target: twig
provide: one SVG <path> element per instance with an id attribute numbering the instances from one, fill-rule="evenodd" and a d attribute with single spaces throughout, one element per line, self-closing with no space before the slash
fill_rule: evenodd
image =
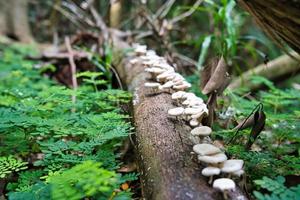
<path id="1" fill-rule="evenodd" d="M 174 57 L 176 57 L 189 63 L 195 66 L 197 66 L 197 62 L 194 60 L 186 56 L 176 52 L 175 52 L 173 53 L 172 53 Z"/>
<path id="2" fill-rule="evenodd" d="M 72 95 L 72 101 L 75 105 L 76 99 L 76 93 L 78 86 L 76 75 L 76 67 L 74 59 L 74 56 L 70 41 L 69 37 L 65 37 L 65 44 L 67 48 L 69 55 L 69 57 L 68 57 L 71 68 L 72 80 L 72 84 L 74 92 Z M 72 109 L 73 113 L 75 110 Z"/>
<path id="3" fill-rule="evenodd" d="M 168 13 L 170 10 L 172 6 L 175 2 L 175 0 L 169 0 L 163 4 L 157 11 L 155 14 L 154 18 L 157 19 L 155 18 L 159 18 L 161 19 L 165 17 Z"/>
<path id="4" fill-rule="evenodd" d="M 259 103 L 252 111 L 243 122 L 240 128 L 236 131 L 234 135 L 226 144 L 227 145 L 235 141 L 235 139 L 239 132 L 243 127 L 244 125 L 247 121 L 254 113 L 255 112 L 258 110 L 263 110 L 263 104 L 261 103 Z"/>
<path id="5" fill-rule="evenodd" d="M 79 24 L 75 18 L 76 17 L 61 7 L 55 4 L 54 3 L 53 8 L 58 11 L 67 18 L 76 26 L 80 29 L 84 29 L 82 25 L 80 23 Z"/>
<path id="6" fill-rule="evenodd" d="M 92 5 L 91 4 L 89 8 L 91 13 L 95 20 L 97 25 L 100 29 L 101 30 L 105 41 L 107 41 L 109 35 L 108 33 L 108 29 L 103 19 Z"/>
<path id="7" fill-rule="evenodd" d="M 171 24 L 174 24 L 183 19 L 190 16 L 191 15 L 195 12 L 197 8 L 203 1 L 204 0 L 197 0 L 193 6 L 186 12 L 185 12 L 178 16 L 173 18 L 174 19 L 170 20 Z"/>
<path id="8" fill-rule="evenodd" d="M 152 35 L 153 35 L 153 31 L 149 30 L 151 31 L 146 31 L 139 34 L 135 36 L 135 40 L 139 40 L 143 38 L 148 37 Z"/>
<path id="9" fill-rule="evenodd" d="M 70 1 L 69 2 L 65 1 L 61 4 L 66 8 L 68 9 L 76 16 L 77 16 L 78 19 L 90 26 L 94 27 L 95 25 L 95 24 L 87 15 L 86 17 L 86 13 L 82 11 L 81 7 L 77 6 L 74 2 Z"/>
<path id="10" fill-rule="evenodd" d="M 110 66 L 110 68 L 115 75 L 118 83 L 120 87 L 121 91 L 122 90 L 124 89 L 119 75 L 118 72 L 113 68 L 115 67 Z"/>

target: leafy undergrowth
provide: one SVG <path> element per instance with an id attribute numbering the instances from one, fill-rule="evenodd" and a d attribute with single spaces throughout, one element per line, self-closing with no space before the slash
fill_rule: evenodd
<path id="1" fill-rule="evenodd" d="M 83 84 L 76 92 L 40 75 L 40 70 L 34 69 L 34 63 L 23 58 L 26 54 L 32 50 L 19 47 L 2 47 L 0 63 L 0 146 L 0 173 L 1 181 L 5 186 L 1 192 L 11 200 L 24 199 L 60 199 L 72 200 L 88 198 L 93 199 L 130 199 L 132 194 L 130 189 L 124 190 L 120 189 L 120 184 L 137 179 L 137 174 L 120 174 L 115 171 L 120 167 L 117 151 L 123 139 L 130 134 L 132 128 L 128 122 L 128 116 L 121 114 L 120 105 L 128 102 L 131 97 L 128 93 L 118 90 L 107 90 L 95 91 L 95 84 Z M 76 95 L 76 103 L 72 102 L 71 96 Z"/>
<path id="2" fill-rule="evenodd" d="M 226 90 L 224 94 L 218 101 L 217 116 L 218 116 L 213 128 L 215 131 L 213 135 L 214 139 L 223 143 L 229 156 L 233 158 L 243 159 L 245 162 L 246 186 L 248 191 L 251 192 L 252 197 L 261 200 L 280 200 L 295 200 L 300 197 L 300 160 L 299 156 L 300 152 L 300 94 L 299 90 L 291 88 L 278 88 L 270 81 L 262 77 L 257 76 L 253 76 L 252 81 L 256 83 L 260 83 L 266 86 L 266 89 L 259 91 L 251 96 L 248 88 L 240 88 L 234 91 Z M 256 106 L 261 103 L 266 116 L 266 122 L 264 130 L 261 132 L 249 151 L 246 148 L 246 144 L 250 137 L 251 128 L 239 131 L 237 135 L 234 127 L 251 113 Z M 198 79 L 193 76 L 188 78 L 193 84 L 192 91 L 201 94 L 197 83 Z"/>
<path id="3" fill-rule="evenodd" d="M 300 94 L 299 90 L 293 89 L 279 89 L 271 82 L 263 77 L 253 76 L 252 81 L 266 85 L 267 89 L 259 92 L 253 97 L 247 97 L 247 95 L 243 95 L 246 89 L 240 88 L 239 91 L 231 92 L 227 92 L 224 99 L 219 102 L 225 109 L 219 113 L 219 117 L 232 129 L 227 130 L 220 129 L 216 133 L 216 138 L 220 138 L 228 143 L 236 133 L 236 130 L 233 130 L 233 125 L 232 121 L 241 121 L 249 115 L 255 106 L 262 102 L 264 111 L 266 115 L 266 124 L 264 129 L 255 142 L 250 150 L 246 150 L 245 145 L 250 136 L 250 128 L 240 131 L 233 142 L 226 145 L 227 152 L 233 157 L 243 159 L 245 162 L 246 175 L 249 181 L 248 186 L 251 190 L 262 190 L 262 194 L 256 191 L 254 194 L 257 199 L 295 199 L 300 196 L 300 186 L 299 182 L 300 170 L 300 161 L 299 157 L 300 151 L 300 114 L 299 110 L 300 106 Z M 271 193 L 276 190 L 266 184 L 262 184 L 258 179 L 272 183 L 280 180 L 281 188 L 285 188 L 284 183 L 284 178 L 281 176 L 288 177 L 289 185 L 293 185 L 293 192 L 290 196 L 286 192 L 281 195 Z M 270 196 L 265 190 L 271 192 Z M 244 92 L 240 93 L 242 89 Z"/>

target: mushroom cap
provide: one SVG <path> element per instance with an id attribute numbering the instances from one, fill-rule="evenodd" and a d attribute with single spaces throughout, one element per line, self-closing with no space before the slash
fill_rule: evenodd
<path id="1" fill-rule="evenodd" d="M 218 178 L 220 179 L 216 179 L 213 183 L 213 188 L 218 189 L 222 191 L 229 190 L 234 190 L 236 186 L 234 181 L 232 179 L 226 178 Z"/>
<path id="2" fill-rule="evenodd" d="M 201 123 L 196 119 L 191 119 L 189 123 L 192 127 L 195 127 L 199 125 Z"/>
<path id="3" fill-rule="evenodd" d="M 203 169 L 201 173 L 202 173 L 203 176 L 208 176 L 219 175 L 221 171 L 219 168 L 215 167 L 207 167 Z"/>
<path id="4" fill-rule="evenodd" d="M 193 93 L 189 92 L 185 94 L 184 97 L 185 98 L 187 99 L 194 98 L 197 96 Z"/>
<path id="5" fill-rule="evenodd" d="M 167 63 L 165 62 L 161 62 L 156 64 L 155 63 L 155 67 L 159 67 L 160 68 L 169 70 L 174 72 L 175 71 L 173 67 Z"/>
<path id="6" fill-rule="evenodd" d="M 145 60 L 141 63 L 147 66 L 152 66 L 160 62 L 159 60 L 155 60 L 151 59 L 152 60 Z"/>
<path id="7" fill-rule="evenodd" d="M 244 161 L 242 160 L 235 159 L 231 159 L 229 160 L 228 160 L 224 162 L 222 167 L 221 170 L 222 172 L 229 173 L 235 172 L 242 169 L 243 167 Z"/>
<path id="8" fill-rule="evenodd" d="M 150 73 L 159 74 L 160 74 L 166 71 L 167 70 L 155 67 L 150 67 L 152 68 L 146 68 L 145 71 Z"/>
<path id="9" fill-rule="evenodd" d="M 173 73 L 174 75 L 174 71 L 170 70 L 168 70 L 158 75 L 157 78 L 158 81 L 162 79 L 166 79 L 167 77 L 172 76 Z"/>
<path id="10" fill-rule="evenodd" d="M 211 134 L 212 130 L 210 127 L 206 126 L 202 126 L 194 128 L 191 132 L 192 135 L 197 136 L 203 136 L 201 137 L 205 136 L 209 136 Z"/>
<path id="11" fill-rule="evenodd" d="M 206 115 L 206 112 L 205 111 L 202 111 L 193 115 L 191 115 L 191 118 L 193 118 L 193 119 L 198 119 L 200 122 L 202 117 L 205 115 Z M 200 119 L 200 120 L 199 119 Z"/>
<path id="12" fill-rule="evenodd" d="M 146 55 L 147 56 L 157 56 L 155 51 L 153 50 L 147 50 Z"/>
<path id="13" fill-rule="evenodd" d="M 206 104 L 203 103 L 203 99 L 199 98 L 200 97 L 196 97 L 192 99 L 188 99 L 189 101 L 189 106 L 196 107 L 206 107 Z"/>
<path id="14" fill-rule="evenodd" d="M 158 83 L 154 82 L 147 82 L 143 85 L 148 88 L 159 88 L 157 87 L 162 86 Z"/>
<path id="15" fill-rule="evenodd" d="M 206 143 L 202 144 L 198 144 L 193 146 L 193 151 L 199 155 L 201 156 L 210 155 L 221 153 L 221 150 L 213 145 L 209 144 L 205 144 Z"/>
<path id="16" fill-rule="evenodd" d="M 143 54 L 143 55 L 147 53 L 147 46 L 145 45 L 138 45 L 136 46 L 135 47 L 134 52 L 138 54 Z"/>
<path id="17" fill-rule="evenodd" d="M 167 82 L 162 85 L 162 89 L 172 88 L 171 87 L 175 84 L 171 81 L 169 81 Z"/>
<path id="18" fill-rule="evenodd" d="M 196 114 L 202 111 L 202 108 L 189 107 L 184 109 L 186 110 L 185 111 L 184 110 L 185 114 L 192 115 Z"/>
<path id="19" fill-rule="evenodd" d="M 204 156 L 198 155 L 198 160 L 206 163 L 215 164 L 223 162 L 227 160 L 227 156 L 223 153 L 217 153 L 219 154 L 210 155 L 206 155 Z"/>
<path id="20" fill-rule="evenodd" d="M 175 107 L 177 108 L 173 108 L 168 110 L 168 114 L 172 116 L 178 116 L 183 114 L 184 112 L 184 108 L 182 107 Z"/>
<path id="21" fill-rule="evenodd" d="M 187 92 L 182 91 L 178 91 L 178 92 L 173 93 L 171 97 L 173 100 L 182 98 L 185 94 Z"/>
<path id="22" fill-rule="evenodd" d="M 132 58 L 132 60 L 131 58 L 129 62 L 132 64 L 135 64 L 140 60 L 136 58 Z"/>

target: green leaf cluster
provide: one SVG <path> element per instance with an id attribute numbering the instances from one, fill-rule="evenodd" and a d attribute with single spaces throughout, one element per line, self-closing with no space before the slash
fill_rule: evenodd
<path id="1" fill-rule="evenodd" d="M 41 70 L 35 69 L 35 62 L 24 60 L 24 53 L 12 47 L 0 48 L 1 53 L 0 64 L 0 157 L 1 178 L 6 178 L 6 190 L 9 194 L 9 199 L 60 199 L 61 191 L 70 192 L 64 199 L 80 199 L 91 196 L 95 199 L 107 199 L 107 197 L 128 199 L 131 195 L 130 191 L 115 191 L 120 184 L 128 180 L 136 179 L 138 175 L 134 174 L 126 178 L 114 171 L 120 166 L 119 155 L 116 153 L 123 139 L 131 133 L 132 129 L 127 116 L 122 114 L 121 105 L 128 103 L 132 96 L 125 91 L 111 89 L 98 91 L 94 89 L 100 84 L 101 73 L 87 72 L 78 75 L 89 80 L 75 91 L 60 85 L 40 74 Z M 30 166 L 28 170 L 8 176 L 13 172 L 18 172 L 26 168 Z M 76 96 L 76 101 L 72 102 L 72 96 Z M 28 163 L 21 160 L 30 161 Z"/>
<path id="2" fill-rule="evenodd" d="M 285 181 L 285 177 L 279 176 L 274 179 L 271 179 L 267 177 L 263 177 L 262 179 L 254 181 L 258 188 L 267 190 L 269 194 L 264 194 L 260 192 L 256 191 L 254 191 L 254 193 L 255 197 L 259 200 L 297 200 L 298 197 L 299 199 L 300 193 L 300 184 L 294 187 L 289 188 L 284 185 Z"/>
<path id="3" fill-rule="evenodd" d="M 27 162 L 24 162 L 21 160 L 16 159 L 11 156 L 7 156 L 9 157 L 0 157 L 0 179 L 5 178 L 9 175 L 14 172 L 19 172 L 17 171 L 25 170 L 27 167 Z"/>

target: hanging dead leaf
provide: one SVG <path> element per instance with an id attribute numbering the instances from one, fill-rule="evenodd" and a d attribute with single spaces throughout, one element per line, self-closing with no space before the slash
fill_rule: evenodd
<path id="1" fill-rule="evenodd" d="M 217 94 L 220 95 L 223 93 L 223 92 L 227 87 L 230 83 L 231 82 L 231 78 L 229 74 L 226 72 L 224 82 L 217 90 Z"/>
<path id="2" fill-rule="evenodd" d="M 252 127 L 254 124 L 254 114 L 251 115 L 251 116 L 243 120 L 239 123 L 238 124 L 234 129 L 235 130 L 243 130 L 247 128 Z"/>
<path id="3" fill-rule="evenodd" d="M 266 116 L 262 109 L 258 110 L 257 110 L 254 115 L 254 124 L 251 131 L 250 136 L 248 140 L 246 145 L 246 149 L 249 150 L 252 145 L 255 141 L 256 139 L 263 129 L 265 125 Z"/>
<path id="4" fill-rule="evenodd" d="M 203 94 L 208 94 L 215 90 L 218 90 L 221 86 L 225 84 L 227 70 L 227 66 L 224 57 L 222 56 L 218 63 L 217 67 L 216 68 L 212 74 L 209 80 L 206 84 L 203 90 L 202 91 Z"/>
<path id="5" fill-rule="evenodd" d="M 202 90 L 203 90 L 205 86 L 209 80 L 216 68 L 218 64 L 218 58 L 216 57 L 214 58 L 212 58 L 209 62 L 201 71 L 200 77 L 201 82 L 200 86 Z"/>

